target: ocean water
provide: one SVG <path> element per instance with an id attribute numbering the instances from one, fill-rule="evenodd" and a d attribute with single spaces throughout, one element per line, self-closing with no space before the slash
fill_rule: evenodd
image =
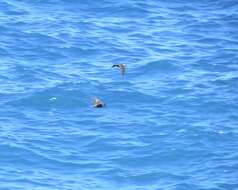
<path id="1" fill-rule="evenodd" d="M 163 1 L 155 0 L 100 0 L 96 1 L 82 0 L 0 0 L 0 162 L 0 190 L 7 190 L 147 190 L 238 190 L 238 184 L 238 4 L 236 0 L 196 0 L 192 1 L 182 0 Z M 106 103 L 106 108 L 97 109 L 92 107 L 92 99 L 95 95 Z M 111 68 L 112 64 L 126 64 L 126 76 L 121 76 L 118 68 Z"/>

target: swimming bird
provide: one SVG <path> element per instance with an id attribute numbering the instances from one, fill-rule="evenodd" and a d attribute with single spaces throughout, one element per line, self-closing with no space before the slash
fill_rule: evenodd
<path id="1" fill-rule="evenodd" d="M 93 100 L 93 106 L 96 108 L 100 108 L 105 107 L 105 103 L 103 101 L 96 97 L 94 97 Z"/>
<path id="2" fill-rule="evenodd" d="M 125 73 L 126 67 L 125 69 L 125 64 L 115 64 L 111 67 L 113 68 L 114 67 L 118 67 L 120 70 L 122 75 L 126 74 Z"/>

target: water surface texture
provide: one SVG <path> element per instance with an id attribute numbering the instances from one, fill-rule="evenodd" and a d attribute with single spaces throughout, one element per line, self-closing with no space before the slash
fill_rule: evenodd
<path id="1" fill-rule="evenodd" d="M 126 190 L 238 190 L 238 4 L 236 0 L 196 0 L 192 1 L 180 0 L 165 1 L 153 0 L 84 0 L 0 0 L 0 7 L 0 190 L 111 190 L 115 189 Z M 98 109 L 92 107 L 92 100 L 94 96 L 101 98 L 106 104 L 106 108 Z M 121 63 L 126 64 L 128 73 L 122 78 L 118 69 L 110 66 Z"/>

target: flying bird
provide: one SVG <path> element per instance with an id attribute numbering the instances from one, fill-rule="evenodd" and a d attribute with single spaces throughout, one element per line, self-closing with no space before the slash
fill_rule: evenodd
<path id="1" fill-rule="evenodd" d="M 105 103 L 103 101 L 96 97 L 94 97 L 93 100 L 93 106 L 96 108 L 100 108 L 105 107 Z"/>
<path id="2" fill-rule="evenodd" d="M 125 73 L 126 67 L 125 69 L 125 64 L 115 64 L 111 67 L 113 68 L 114 67 L 118 67 L 120 70 L 122 75 L 126 74 Z"/>

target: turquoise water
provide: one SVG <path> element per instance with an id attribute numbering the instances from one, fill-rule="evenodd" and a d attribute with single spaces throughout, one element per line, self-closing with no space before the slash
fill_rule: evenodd
<path id="1" fill-rule="evenodd" d="M 0 190 L 110 190 L 114 189 L 133 190 L 238 190 L 238 76 L 238 3 L 234 0 L 208 0 L 194 1 L 176 0 L 172 1 L 140 0 L 124 0 L 120 1 L 108 0 L 93 1 L 53 0 L 1 0 L 0 5 L 0 151 Z M 92 108 L 92 99 L 95 95 L 106 103 L 106 107 L 101 109 Z M 110 67 L 120 63 L 125 64 L 127 69 L 126 75 L 122 77 L 118 69 Z"/>

